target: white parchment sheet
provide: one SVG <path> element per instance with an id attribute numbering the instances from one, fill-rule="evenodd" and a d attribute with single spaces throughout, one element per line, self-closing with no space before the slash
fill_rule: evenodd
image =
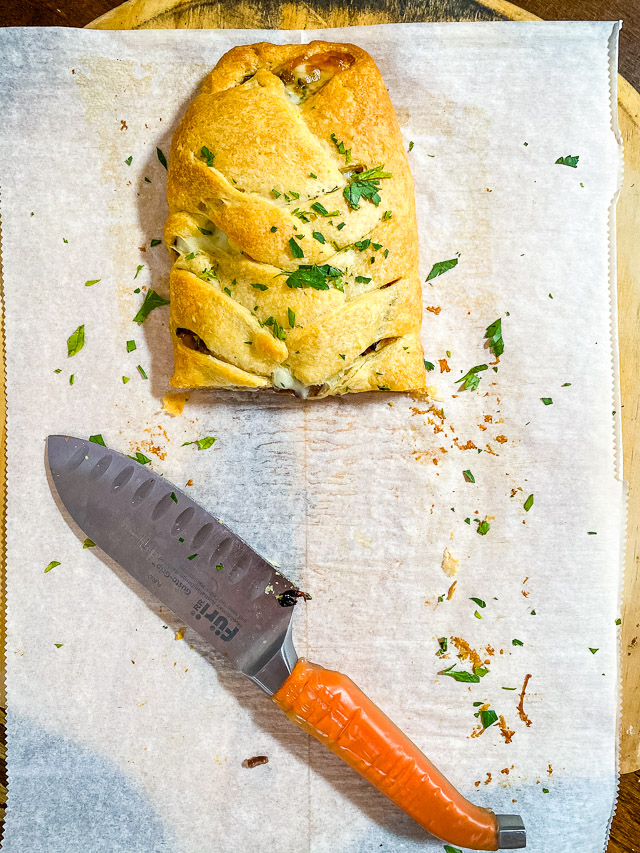
<path id="1" fill-rule="evenodd" d="M 267 697 L 190 634 L 174 640 L 179 623 L 67 525 L 54 504 L 45 475 L 44 442 L 49 433 L 100 434 L 116 450 L 145 452 L 164 475 L 228 523 L 314 597 L 295 609 L 298 654 L 349 674 L 467 795 L 499 812 L 523 814 L 531 853 L 601 853 L 616 792 L 617 628 L 622 511 L 618 440 L 613 208 L 622 163 L 615 113 L 617 23 L 467 23 L 388 26 L 314 32 L 5 30 L 0 33 L 0 177 L 8 406 L 8 608 L 9 802 L 3 849 L 8 853 L 236 853 L 368 853 L 442 850 L 441 846 L 320 745 L 294 728 Z M 228 48 L 253 41 L 300 42 L 318 38 L 351 40 L 373 53 L 399 115 L 416 185 L 423 281 L 434 263 L 458 257 L 458 266 L 424 285 L 424 347 L 441 400 L 433 404 L 383 393 L 307 402 L 269 393 L 192 393 L 181 417 L 162 410 L 172 365 L 167 308 L 154 311 L 142 327 L 132 322 L 148 286 L 167 295 L 169 258 L 162 244 L 166 173 L 155 152 L 169 153 L 171 134 L 204 75 Z M 482 341 L 486 326 L 501 317 L 505 352 L 474 391 L 458 392 L 455 380 L 475 365 L 494 361 Z M 467 643 L 490 670 L 476 685 L 437 674 L 450 665 L 470 671 L 471 663 L 455 656 Z M 495 725 L 476 738 L 478 701 L 503 715 L 512 742 Z M 445 547 L 459 560 L 456 589 L 440 567 Z M 67 337 L 84 323 L 86 346 L 68 359 Z M 219 439 L 208 451 L 181 444 L 207 435 Z M 266 754 L 270 763 L 249 771 L 242 760 Z M 580 156 L 576 169 L 554 162 L 568 155 Z M 441 637 L 448 637 L 448 655 L 437 657 Z M 476 519 L 489 521 L 489 532 L 479 536 Z"/>

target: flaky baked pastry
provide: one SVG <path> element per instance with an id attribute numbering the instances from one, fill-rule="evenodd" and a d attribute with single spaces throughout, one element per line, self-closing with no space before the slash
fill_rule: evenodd
<path id="1" fill-rule="evenodd" d="M 169 212 L 164 237 L 175 258 L 171 274 L 171 329 L 175 358 L 174 387 L 269 388 L 293 390 L 297 395 L 318 397 L 379 389 L 401 391 L 425 387 L 424 358 L 420 338 L 422 310 L 413 183 L 393 107 L 374 60 L 363 50 L 351 44 L 317 43 L 279 46 L 266 43 L 234 48 L 219 61 L 181 121 L 172 141 L 167 190 Z"/>

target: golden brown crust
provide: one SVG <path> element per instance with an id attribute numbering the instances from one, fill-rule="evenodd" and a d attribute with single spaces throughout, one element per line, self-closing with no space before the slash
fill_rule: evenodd
<path id="1" fill-rule="evenodd" d="M 254 45 L 237 47 L 226 54 L 203 82 L 202 91 L 188 108 L 172 140 L 167 193 L 170 211 L 164 237 L 176 257 L 171 275 L 171 323 L 176 365 L 172 384 L 178 387 L 285 387 L 316 396 L 380 389 L 405 390 L 425 388 L 425 374 L 419 334 L 422 314 L 413 184 L 393 108 L 377 67 L 369 55 L 355 45 L 314 42 L 308 45 Z M 357 190 L 357 181 L 369 191 L 358 199 Z"/>

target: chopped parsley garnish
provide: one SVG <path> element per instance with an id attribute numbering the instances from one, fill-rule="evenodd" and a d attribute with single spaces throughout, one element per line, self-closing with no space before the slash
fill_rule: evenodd
<path id="1" fill-rule="evenodd" d="M 345 156 L 346 165 L 351 162 L 351 149 L 345 149 L 344 143 L 341 141 L 339 142 L 334 132 L 330 137 L 332 141 L 336 147 L 339 153 Z"/>
<path id="2" fill-rule="evenodd" d="M 480 676 L 474 672 L 473 674 L 465 671 L 460 671 L 454 670 L 455 664 L 438 674 L 450 676 L 457 682 L 470 683 L 478 683 L 480 680 Z"/>
<path id="3" fill-rule="evenodd" d="M 63 238 L 63 243 L 68 244 L 68 240 L 65 238 Z"/>
<path id="4" fill-rule="evenodd" d="M 229 288 L 225 286 L 223 289 L 223 290 L 227 295 L 231 297 L 231 292 Z"/>
<path id="5" fill-rule="evenodd" d="M 340 353 L 338 354 L 341 359 L 344 360 L 346 359 L 346 354 Z"/>
<path id="6" fill-rule="evenodd" d="M 164 154 L 160 148 L 156 146 L 156 151 L 157 157 L 159 161 L 164 167 L 165 169 L 169 168 L 167 166 L 167 162 Z"/>
<path id="7" fill-rule="evenodd" d="M 553 402 L 552 398 L 540 398 L 544 405 L 547 406 L 552 404 Z"/>
<path id="8" fill-rule="evenodd" d="M 486 667 L 479 667 L 477 666 L 473 668 L 473 673 L 477 675 L 481 678 L 488 674 L 490 670 Z"/>
<path id="9" fill-rule="evenodd" d="M 127 352 L 131 352 L 135 350 L 136 350 L 137 346 L 135 340 L 129 340 L 126 342 L 126 346 Z"/>
<path id="10" fill-rule="evenodd" d="M 186 558 L 191 561 L 192 560 L 196 558 L 198 554 L 196 553 L 195 553 L 191 555 Z"/>
<path id="11" fill-rule="evenodd" d="M 424 360 L 424 365 L 426 370 L 429 371 L 433 371 L 434 369 L 434 364 L 426 360 Z"/>
<path id="12" fill-rule="evenodd" d="M 96 280 L 87 280 L 85 283 L 85 287 L 89 287 L 94 285 L 95 284 L 100 282 L 102 280 L 98 279 Z"/>
<path id="13" fill-rule="evenodd" d="M 318 214 L 324 217 L 328 217 L 335 216 L 339 215 L 339 211 L 327 211 L 325 207 L 319 202 L 315 202 L 311 205 L 311 209 Z"/>
<path id="14" fill-rule="evenodd" d="M 599 648 L 593 648 L 589 647 L 589 651 L 594 655 L 599 651 Z"/>
<path id="15" fill-rule="evenodd" d="M 304 257 L 304 251 L 296 241 L 294 237 L 291 237 L 288 242 L 293 258 L 300 258 Z"/>
<path id="16" fill-rule="evenodd" d="M 317 175 L 311 172 L 309 174 L 309 178 L 316 179 L 317 179 Z"/>
<path id="17" fill-rule="evenodd" d="M 482 364 L 483 365 L 478 365 L 472 368 L 462 377 L 455 381 L 464 383 L 459 390 L 476 390 L 480 382 L 480 378 L 477 374 L 480 372 L 488 369 L 488 365 Z"/>
<path id="18" fill-rule="evenodd" d="M 185 259 L 188 260 L 193 260 L 199 252 L 191 252 L 185 256 Z"/>
<path id="19" fill-rule="evenodd" d="M 325 245 L 326 241 L 324 236 L 321 232 L 315 231 L 313 233 L 312 231 L 312 236 L 320 243 Z"/>
<path id="20" fill-rule="evenodd" d="M 209 167 L 213 167 L 213 161 L 215 156 L 213 152 L 207 147 L 203 145 L 201 148 L 201 154 L 202 158 L 206 161 L 206 165 Z"/>
<path id="21" fill-rule="evenodd" d="M 475 478 L 471 471 L 467 469 L 463 471 L 463 476 L 466 481 L 471 483 L 475 483 Z"/>
<path id="22" fill-rule="evenodd" d="M 385 211 L 382 218 L 383 220 L 387 220 L 391 218 L 392 216 L 392 211 L 390 210 L 386 210 L 388 211 Z"/>
<path id="23" fill-rule="evenodd" d="M 355 281 L 358 283 L 368 283 L 372 280 L 371 277 L 368 277 L 359 275 L 355 277 Z"/>
<path id="24" fill-rule="evenodd" d="M 60 561 L 52 560 L 44 570 L 44 573 L 47 573 L 57 566 L 61 565 Z"/>
<path id="25" fill-rule="evenodd" d="M 138 364 L 137 369 L 143 379 L 147 380 L 149 378 L 148 377 L 145 371 L 142 367 L 142 366 Z"/>
<path id="26" fill-rule="evenodd" d="M 444 853 L 463 853 L 463 851 L 459 848 L 455 847 L 451 845 L 445 844 L 444 847 Z"/>
<path id="27" fill-rule="evenodd" d="M 482 619 L 482 617 L 480 613 L 476 610 L 474 613 L 474 617 L 478 619 Z"/>
<path id="28" fill-rule="evenodd" d="M 209 281 L 218 280 L 218 275 L 215 269 L 209 268 L 195 274 L 198 278 L 205 281 Z"/>
<path id="29" fill-rule="evenodd" d="M 567 387 L 571 386 L 571 383 L 567 382 L 564 382 L 561 387 Z"/>
<path id="30" fill-rule="evenodd" d="M 269 289 L 267 285 L 260 283 L 250 283 L 250 286 L 256 289 L 261 291 L 265 291 Z"/>
<path id="31" fill-rule="evenodd" d="M 144 267 L 144 265 L 138 265 L 134 276 L 134 280 L 137 279 L 138 276 L 140 272 Z"/>
<path id="32" fill-rule="evenodd" d="M 89 440 L 91 442 L 102 446 L 106 446 L 102 435 L 100 434 L 90 435 Z"/>
<path id="33" fill-rule="evenodd" d="M 142 324 L 149 314 L 156 308 L 169 304 L 169 300 L 165 299 L 152 289 L 150 289 L 146 294 L 142 305 L 133 319 L 133 321 L 139 324 Z M 128 342 L 127 346 L 129 352 L 129 344 L 129 343 Z M 135 344 L 133 348 L 135 349 Z"/>
<path id="34" fill-rule="evenodd" d="M 270 228 L 270 232 L 273 233 L 277 232 L 278 231 L 278 227 L 277 226 L 273 226 Z"/>
<path id="35" fill-rule="evenodd" d="M 521 640 L 517 639 L 512 639 L 512 645 L 515 646 L 523 646 L 524 644 Z"/>
<path id="36" fill-rule="evenodd" d="M 568 166 L 576 169 L 579 159 L 579 155 L 568 155 L 564 157 L 559 157 L 554 163 L 557 164 Z"/>
<path id="37" fill-rule="evenodd" d="M 297 270 L 289 275 L 286 280 L 287 285 L 291 288 L 301 288 L 310 287 L 317 290 L 328 290 L 331 282 L 337 288 L 343 273 L 339 268 L 333 267 L 327 264 L 321 265 L 303 265 L 299 266 Z"/>
<path id="38" fill-rule="evenodd" d="M 287 335 L 284 329 L 277 322 L 274 317 L 270 316 L 265 322 L 264 325 L 270 327 L 274 337 L 281 340 L 286 340 Z"/>
<path id="39" fill-rule="evenodd" d="M 84 329 L 84 325 L 80 325 L 70 336 L 67 341 L 68 351 L 68 357 L 71 357 L 80 352 L 83 347 L 85 342 Z"/>
<path id="40" fill-rule="evenodd" d="M 220 571 L 224 569 L 223 564 L 222 565 L 221 563 L 216 565 L 216 571 Z"/>
<path id="41" fill-rule="evenodd" d="M 504 349 L 501 326 L 501 318 L 499 318 L 486 328 L 484 337 L 489 340 L 489 348 L 494 355 L 498 358 L 502 354 Z"/>
<path id="42" fill-rule="evenodd" d="M 360 241 L 353 243 L 354 247 L 361 251 L 366 250 L 371 244 L 371 239 L 367 238 Z"/>
<path id="43" fill-rule="evenodd" d="M 486 710 L 480 711 L 480 718 L 483 728 L 486 729 L 492 725 L 498 720 L 498 716 L 495 711 L 490 709 Z"/>
<path id="44" fill-rule="evenodd" d="M 289 193 L 291 197 L 297 200 L 300 196 L 300 194 L 291 190 L 289 190 Z"/>
<path id="45" fill-rule="evenodd" d="M 173 491 L 170 494 L 170 496 L 171 500 L 177 504 L 178 502 L 178 501 L 177 497 Z"/>
<path id="46" fill-rule="evenodd" d="M 341 222 L 336 226 L 338 231 L 339 230 L 340 230 L 346 226 L 346 224 L 345 222 Z"/>
<path id="47" fill-rule="evenodd" d="M 409 152 L 413 150 L 414 144 L 414 142 L 410 140 L 408 150 Z"/>
<path id="48" fill-rule="evenodd" d="M 130 155 L 124 162 L 128 165 L 130 166 L 132 162 L 132 155 Z"/>
<path id="49" fill-rule="evenodd" d="M 448 646 L 448 637 L 442 637 L 438 639 L 439 649 L 436 653 L 437 656 L 441 656 L 447 652 Z"/>
<path id="50" fill-rule="evenodd" d="M 95 547 L 95 543 L 88 537 L 84 539 L 83 544 L 83 549 L 92 548 L 90 547 Z"/>
<path id="51" fill-rule="evenodd" d="M 72 386 L 74 383 L 75 375 L 73 374 L 71 374 L 69 378 L 69 384 Z"/>
<path id="52" fill-rule="evenodd" d="M 207 436 L 200 439 L 193 441 L 189 441 L 185 442 L 180 446 L 184 446 L 196 444 L 200 450 L 207 449 L 213 445 L 217 440 L 217 438 L 211 436 Z"/>
<path id="53" fill-rule="evenodd" d="M 150 464 L 151 459 L 139 451 L 136 451 L 134 456 L 128 455 L 128 457 L 136 461 L 142 465 Z"/>
<path id="54" fill-rule="evenodd" d="M 293 329 L 295 325 L 295 312 L 290 308 L 287 309 L 289 326 Z"/>
<path id="55" fill-rule="evenodd" d="M 620 619 L 622 618 L 616 618 L 615 623 L 617 626 L 621 625 L 622 620 Z"/>
<path id="56" fill-rule="evenodd" d="M 527 513 L 532 507 L 534 503 L 534 495 L 530 494 L 527 498 L 524 504 L 524 508 Z"/>
<path id="57" fill-rule="evenodd" d="M 454 267 L 458 264 L 458 258 L 454 258 L 452 259 L 435 263 L 432 268 L 426 279 L 427 282 L 441 275 Z"/>
<path id="58" fill-rule="evenodd" d="M 389 386 L 385 385 L 378 385 L 377 388 L 382 391 L 389 391 L 391 390 Z"/>
<path id="59" fill-rule="evenodd" d="M 478 523 L 477 532 L 479 535 L 485 535 L 490 529 L 490 524 L 485 520 Z M 478 522 L 478 520 L 475 521 Z"/>
<path id="60" fill-rule="evenodd" d="M 470 597 L 470 600 L 477 604 L 480 608 L 484 609 L 486 606 L 486 602 L 481 599 L 474 597 Z"/>
<path id="61" fill-rule="evenodd" d="M 276 199 L 280 197 L 281 195 L 282 194 L 275 189 L 272 189 L 271 192 L 274 196 Z"/>
<path id="62" fill-rule="evenodd" d="M 145 175 L 144 180 L 145 182 L 150 183 L 151 183 L 151 180 L 147 177 Z"/>
<path id="63" fill-rule="evenodd" d="M 53 371 L 57 374 L 58 374 L 62 372 L 62 369 L 58 368 Z"/>
<path id="64" fill-rule="evenodd" d="M 54 646 L 57 648 L 62 648 L 64 644 L 60 643 L 54 643 Z"/>
<path id="65" fill-rule="evenodd" d="M 130 380 L 130 377 L 124 376 L 122 376 L 122 380 L 123 384 L 127 384 Z"/>
<path id="66" fill-rule="evenodd" d="M 150 246 L 153 247 L 160 245 L 162 241 L 159 239 L 152 239 L 150 242 Z"/>
<path id="67" fill-rule="evenodd" d="M 356 210 L 360 208 L 359 201 L 363 198 L 378 206 L 381 200 L 379 193 L 380 180 L 392 177 L 391 172 L 383 172 L 384 166 L 380 165 L 368 170 L 362 173 L 353 175 L 349 180 L 348 184 L 343 190 L 343 195 L 352 210 Z"/>

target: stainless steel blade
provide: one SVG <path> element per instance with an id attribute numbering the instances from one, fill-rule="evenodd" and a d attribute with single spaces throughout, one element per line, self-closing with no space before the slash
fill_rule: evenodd
<path id="1" fill-rule="evenodd" d="M 291 637 L 292 607 L 281 606 L 277 596 L 294 586 L 239 537 L 170 482 L 134 460 L 98 444 L 60 434 L 47 439 L 47 458 L 53 484 L 64 506 L 83 532 L 150 592 L 270 695 L 287 679 L 297 660 Z"/>

